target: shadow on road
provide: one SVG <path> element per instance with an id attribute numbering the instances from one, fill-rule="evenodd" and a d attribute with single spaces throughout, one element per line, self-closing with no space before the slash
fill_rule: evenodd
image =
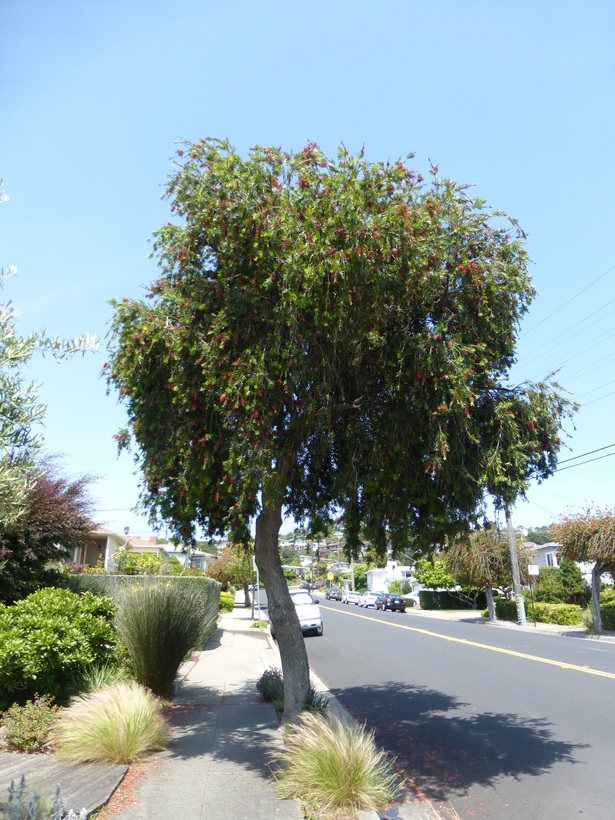
<path id="1" fill-rule="evenodd" d="M 587 746 L 554 739 L 550 723 L 543 719 L 525 719 L 515 714 L 470 712 L 468 705 L 438 691 L 394 682 L 377 686 L 352 687 L 333 692 L 357 721 L 367 723 L 375 732 L 378 744 L 397 759 L 397 763 L 427 796 L 435 800 L 444 800 L 454 794 L 463 795 L 471 785 L 495 786 L 498 780 L 507 777 L 536 776 L 546 772 L 557 763 L 578 763 L 574 752 Z"/>

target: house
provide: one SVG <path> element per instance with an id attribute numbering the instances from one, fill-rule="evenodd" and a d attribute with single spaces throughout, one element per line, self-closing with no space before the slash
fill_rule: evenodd
<path id="1" fill-rule="evenodd" d="M 540 567 L 559 567 L 561 551 L 561 543 L 552 541 L 541 545 L 537 545 L 533 543 L 527 543 L 523 545 L 529 549 L 533 557 L 532 562 Z"/>
<path id="2" fill-rule="evenodd" d="M 88 537 L 87 544 L 74 550 L 72 560 L 76 563 L 88 566 L 92 568 L 97 566 L 102 555 L 105 572 L 110 573 L 116 570 L 120 552 L 125 550 L 131 554 L 154 554 L 163 559 L 173 555 L 185 566 L 203 570 L 207 568 L 209 560 L 215 560 L 215 557 L 198 550 L 185 551 L 181 548 L 171 543 L 158 544 L 156 536 L 152 536 L 147 539 L 143 539 L 137 536 L 121 536 L 108 529 L 101 527 L 92 531 Z"/>
<path id="3" fill-rule="evenodd" d="M 177 558 L 184 567 L 206 571 L 213 561 L 216 561 L 218 556 L 197 549 L 185 548 L 180 545 L 169 543 L 162 545 L 167 556 Z"/>
<path id="4" fill-rule="evenodd" d="M 388 560 L 385 568 L 369 570 L 366 573 L 366 577 L 368 590 L 376 592 L 383 592 L 388 591 L 390 583 L 394 581 L 398 581 L 402 584 L 410 584 L 412 593 L 417 593 L 421 587 L 412 574 L 412 568 L 408 566 L 398 564 L 398 562 L 393 560 Z"/>
<path id="5" fill-rule="evenodd" d="M 117 534 L 103 527 L 99 527 L 91 532 L 88 537 L 87 543 L 83 546 L 75 548 L 73 552 L 72 561 L 78 564 L 87 565 L 92 568 L 97 566 L 102 555 L 105 572 L 111 572 L 116 566 L 113 557 L 126 543 L 126 537 Z"/>

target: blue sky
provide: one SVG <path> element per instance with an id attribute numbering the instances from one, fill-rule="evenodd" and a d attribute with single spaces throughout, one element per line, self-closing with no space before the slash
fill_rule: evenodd
<path id="1" fill-rule="evenodd" d="M 106 0 L 92 4 L 78 0 L 0 0 L 0 173 L 11 200 L 0 208 L 0 265 L 18 264 L 20 274 L 5 285 L 4 298 L 14 300 L 23 332 L 43 327 L 70 338 L 88 331 L 102 338 L 101 352 L 58 365 L 38 358 L 29 369 L 48 408 L 44 432 L 47 450 L 63 454 L 68 473 L 97 472 L 98 520 L 114 530 L 149 536 L 147 521 L 130 511 L 137 498 L 137 479 L 130 456 L 117 457 L 113 435 L 124 421 L 124 412 L 101 378 L 111 298 L 138 297 L 157 274 L 147 240 L 168 217 L 168 204 L 159 199 L 178 138 L 227 137 L 242 154 L 255 143 L 299 151 L 310 138 L 332 155 L 341 141 L 375 161 L 415 153 L 414 167 L 424 171 L 429 157 L 444 175 L 474 185 L 475 194 L 516 217 L 529 235 L 527 246 L 538 296 L 522 326 L 513 380 L 539 379 L 560 366 L 559 380 L 583 405 L 561 458 L 563 469 L 541 486 L 533 486 L 514 512 L 515 525 L 543 526 L 568 509 L 615 503 L 615 412 L 615 249 L 614 236 L 615 54 L 615 5 L 608 0 L 520 2 L 355 0 L 302 3 L 189 0 L 182 2 Z M 577 457 L 602 447 L 610 448 L 584 458 Z"/>

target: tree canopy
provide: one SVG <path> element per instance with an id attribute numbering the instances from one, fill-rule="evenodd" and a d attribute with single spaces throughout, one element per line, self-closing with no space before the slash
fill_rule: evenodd
<path id="1" fill-rule="evenodd" d="M 117 436 L 120 447 L 136 444 L 135 458 L 143 476 L 141 502 L 155 520 L 169 521 L 180 540 L 190 540 L 199 526 L 211 535 L 229 532 L 236 543 L 246 539 L 251 519 L 256 518 L 255 556 L 274 602 L 272 620 L 290 611 L 276 544 L 283 510 L 323 532 L 332 514 L 342 511 L 348 549 L 357 551 L 363 532 L 381 552 L 389 540 L 395 548 L 431 545 L 468 528 L 489 483 L 498 497 L 521 491 L 519 481 L 551 470 L 560 444 L 557 432 L 565 406 L 557 391 L 547 385 L 506 387 L 506 375 L 513 362 L 517 325 L 533 297 L 522 233 L 515 221 L 471 198 L 467 187 L 440 177 L 435 166 L 426 181 L 404 161 L 372 163 L 341 148 L 335 162 L 311 142 L 298 155 L 256 146 L 244 160 L 227 143 L 212 139 L 180 146 L 166 190 L 174 220 L 155 233 L 154 250 L 162 272 L 142 300 L 116 300 L 107 376 L 128 408 L 129 424 Z M 284 663 L 286 632 L 275 623 Z M 308 687 L 307 664 L 298 689 Z M 285 704 L 296 703 L 287 691 Z"/>
<path id="2" fill-rule="evenodd" d="M 580 513 L 562 517 L 552 528 L 552 536 L 562 545 L 561 554 L 565 560 L 575 562 L 588 562 L 593 564 L 592 575 L 592 611 L 594 627 L 597 631 L 602 631 L 602 619 L 600 611 L 600 584 L 602 574 L 606 572 L 615 573 L 615 508 L 594 509 L 588 508 Z"/>
<path id="3" fill-rule="evenodd" d="M 20 516 L 0 524 L 0 560 L 5 565 L 0 567 L 0 602 L 10 603 L 23 598 L 40 588 L 58 582 L 58 563 L 69 556 L 74 548 L 83 545 L 92 529 L 92 502 L 87 490 L 93 479 L 89 475 L 71 479 L 64 476 L 53 461 L 49 459 L 38 464 L 37 471 L 30 474 Z"/>

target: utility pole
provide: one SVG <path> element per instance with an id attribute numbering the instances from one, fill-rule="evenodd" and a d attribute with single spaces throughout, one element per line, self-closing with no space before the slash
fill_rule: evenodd
<path id="1" fill-rule="evenodd" d="M 507 532 L 511 561 L 513 577 L 513 592 L 517 606 L 518 624 L 522 626 L 526 626 L 526 615 L 523 595 L 522 592 L 515 536 L 509 504 L 505 504 L 505 514 L 507 526 Z"/>

